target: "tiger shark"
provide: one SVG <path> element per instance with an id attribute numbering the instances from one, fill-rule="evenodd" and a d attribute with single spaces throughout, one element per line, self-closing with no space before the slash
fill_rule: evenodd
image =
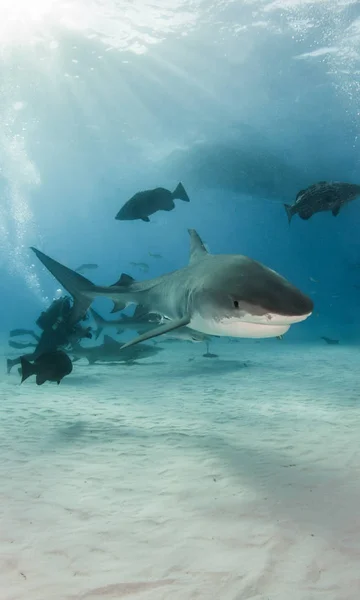
<path id="1" fill-rule="evenodd" d="M 32 249 L 43 264 L 74 298 L 73 312 L 71 317 L 74 322 L 83 317 L 95 298 L 106 297 L 114 301 L 113 313 L 133 303 L 146 307 L 147 311 L 161 315 L 163 323 L 124 344 L 124 348 L 186 326 L 196 331 L 210 335 L 250 338 L 268 338 L 280 336 L 287 332 L 291 326 L 308 318 L 313 310 L 313 301 L 278 273 L 258 262 L 243 255 L 213 255 L 209 253 L 197 232 L 190 228 L 190 260 L 187 266 L 155 278 L 144 281 L 136 281 L 124 272 L 115 284 L 108 286 L 99 286 L 36 249 Z"/>

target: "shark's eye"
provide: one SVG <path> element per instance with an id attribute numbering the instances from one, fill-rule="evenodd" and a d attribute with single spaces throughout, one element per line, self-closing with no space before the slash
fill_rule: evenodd
<path id="1" fill-rule="evenodd" d="M 234 308 L 239 308 L 239 302 L 236 300 L 233 301 Z"/>

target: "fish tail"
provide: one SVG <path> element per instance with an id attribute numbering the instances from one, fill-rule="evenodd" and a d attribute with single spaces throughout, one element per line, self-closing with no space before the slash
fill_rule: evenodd
<path id="1" fill-rule="evenodd" d="M 289 226 L 293 215 L 292 206 L 287 204 L 284 204 L 285 209 L 287 214 L 289 224 Z"/>
<path id="2" fill-rule="evenodd" d="M 180 199 L 186 202 L 190 202 L 190 200 L 188 196 L 184 187 L 181 182 L 180 182 L 174 191 L 172 195 L 173 197 L 173 199 Z"/>
<path id="3" fill-rule="evenodd" d="M 20 357 L 21 363 L 21 372 L 22 376 L 21 383 L 22 383 L 33 374 L 36 374 L 36 366 L 31 363 L 24 357 Z"/>

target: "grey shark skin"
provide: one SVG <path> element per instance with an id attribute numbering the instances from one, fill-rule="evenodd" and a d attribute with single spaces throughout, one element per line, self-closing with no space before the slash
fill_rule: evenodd
<path id="1" fill-rule="evenodd" d="M 122 362 L 129 363 L 154 356 L 163 350 L 161 347 L 148 344 L 140 344 L 134 347 L 128 349 L 122 350 L 123 344 L 109 336 L 105 335 L 103 343 L 99 345 L 83 347 L 78 343 L 73 345 L 72 349 L 67 352 L 77 360 L 85 357 L 90 365 L 96 362 Z"/>
<path id="2" fill-rule="evenodd" d="M 284 204 L 288 219 L 289 225 L 294 214 L 298 214 L 301 219 L 306 220 L 310 219 L 315 213 L 326 211 L 331 211 L 334 217 L 338 216 L 341 207 L 357 198 L 360 194 L 360 185 L 338 182 L 334 182 L 320 181 L 298 192 L 294 205 Z"/>
<path id="3" fill-rule="evenodd" d="M 85 314 L 94 299 L 100 296 L 112 299 L 117 311 L 132 303 L 141 304 L 150 312 L 159 313 L 163 318 L 163 324 L 125 344 L 123 348 L 182 327 L 187 326 L 202 333 L 213 335 L 249 338 L 263 338 L 274 337 L 284 334 L 292 324 L 305 320 L 313 312 L 313 301 L 279 274 L 258 262 L 242 255 L 212 255 L 208 253 L 196 230 L 189 230 L 191 241 L 189 265 L 185 267 L 156 278 L 141 282 L 135 282 L 130 277 L 123 274 L 117 283 L 109 287 L 95 285 L 87 279 L 33 248 L 35 254 L 60 283 L 74 298 L 73 319 Z"/>
<path id="4" fill-rule="evenodd" d="M 157 325 L 161 325 L 162 321 L 162 316 L 154 313 L 149 313 L 139 304 L 132 316 L 122 315 L 120 319 L 106 320 L 93 309 L 89 309 L 96 324 L 95 339 L 98 339 L 104 329 L 116 328 L 119 335 L 127 330 L 133 330 L 140 334 L 150 331 Z M 210 338 L 204 334 L 191 329 L 185 326 L 163 335 L 168 339 L 180 340 L 192 342 L 203 342 Z"/>

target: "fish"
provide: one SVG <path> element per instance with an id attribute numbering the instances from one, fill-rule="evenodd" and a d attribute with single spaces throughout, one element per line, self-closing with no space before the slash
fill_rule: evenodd
<path id="1" fill-rule="evenodd" d="M 319 212 L 326 211 L 331 211 L 333 216 L 337 216 L 342 206 L 355 199 L 360 195 L 360 185 L 338 182 L 334 182 L 320 181 L 298 192 L 294 205 L 284 204 L 288 219 L 289 225 L 294 214 L 298 214 L 301 219 L 306 220 L 310 219 L 312 215 Z"/>
<path id="2" fill-rule="evenodd" d="M 73 366 L 72 361 L 66 353 L 60 350 L 55 350 L 57 351 L 46 352 L 37 357 L 32 363 L 23 356 L 21 359 L 21 373 L 22 375 L 21 384 L 32 375 L 36 375 L 36 384 L 41 385 L 47 381 L 60 383 L 61 380 L 72 372 Z"/>
<path id="3" fill-rule="evenodd" d="M 323 339 L 327 344 L 331 345 L 335 345 L 339 344 L 339 340 L 326 337 L 327 336 L 322 336 L 321 339 Z"/>
<path id="4" fill-rule="evenodd" d="M 162 316 L 154 313 L 148 313 L 143 306 L 139 305 L 135 308 L 134 315 L 130 316 L 123 314 L 120 319 L 106 320 L 92 308 L 90 311 L 96 324 L 95 339 L 98 339 L 104 329 L 112 328 L 116 328 L 118 334 L 122 334 L 125 330 L 133 330 L 140 334 L 151 330 L 156 325 L 160 325 L 162 321 Z M 177 340 L 181 340 L 193 342 L 202 342 L 209 338 L 206 335 L 195 331 L 187 327 L 183 327 L 165 335 L 166 341 L 170 339 Z"/>
<path id="5" fill-rule="evenodd" d="M 149 266 L 147 263 L 139 262 L 131 262 L 130 264 L 135 267 L 136 267 L 141 270 L 145 272 L 148 272 L 149 270 Z"/>
<path id="6" fill-rule="evenodd" d="M 122 310 L 129 304 L 141 304 L 149 312 L 161 315 L 162 321 L 158 326 L 126 343 L 123 348 L 170 332 L 185 326 L 203 334 L 248 338 L 270 338 L 285 334 L 293 324 L 302 322 L 312 314 L 314 306 L 313 300 L 279 274 L 261 263 L 243 255 L 213 255 L 206 250 L 200 236 L 194 229 L 190 229 L 190 260 L 187 266 L 152 279 L 139 282 L 123 273 L 115 284 L 108 286 L 99 286 L 33 247 L 33 251 L 37 257 L 74 299 L 71 318 L 76 320 L 85 314 L 95 298 L 104 296 L 114 301 L 113 312 Z"/>
<path id="7" fill-rule="evenodd" d="M 92 263 L 86 263 L 79 266 L 79 267 L 74 270 L 79 273 L 83 273 L 86 270 L 93 270 L 98 268 L 98 264 Z"/>
<path id="8" fill-rule="evenodd" d="M 209 344 L 210 343 L 206 342 L 206 346 L 207 350 L 206 353 L 203 354 L 203 357 L 210 358 L 218 358 L 218 355 L 209 351 Z"/>
<path id="9" fill-rule="evenodd" d="M 124 362 L 128 363 L 154 356 L 164 349 L 160 347 L 147 344 L 139 344 L 123 351 L 122 349 L 124 344 L 117 341 L 113 338 L 105 334 L 103 343 L 99 345 L 86 347 L 76 343 L 69 352 L 77 361 L 81 358 L 86 358 L 89 364 L 93 364 L 96 362 Z"/>
<path id="10" fill-rule="evenodd" d="M 153 253 L 149 252 L 148 254 L 150 254 L 148 255 L 156 259 L 161 259 L 163 258 L 161 254 Z"/>
<path id="11" fill-rule="evenodd" d="M 191 202 L 182 184 L 180 182 L 173 192 L 161 187 L 149 190 L 141 191 L 137 193 L 128 200 L 119 211 L 114 219 L 119 220 L 141 220 L 146 222 L 150 221 L 149 216 L 159 211 L 172 211 L 175 207 L 174 199 L 180 199 L 186 202 Z"/>

